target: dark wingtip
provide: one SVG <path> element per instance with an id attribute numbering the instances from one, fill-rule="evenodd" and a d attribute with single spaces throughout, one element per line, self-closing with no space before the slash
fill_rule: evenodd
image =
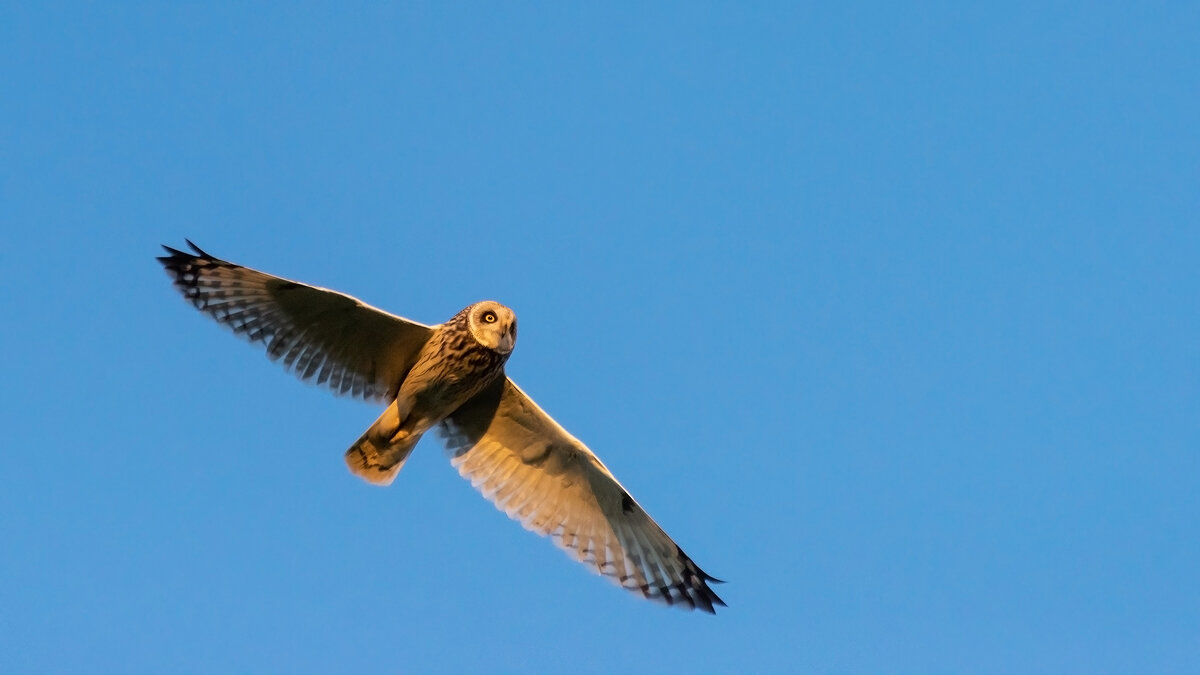
<path id="1" fill-rule="evenodd" d="M 715 606 L 727 607 L 726 603 L 708 587 L 705 586 L 699 589 L 696 589 L 697 593 L 693 596 L 689 598 L 688 604 L 693 608 L 709 614 L 716 614 Z"/>
<path id="2" fill-rule="evenodd" d="M 716 614 L 714 606 L 728 607 L 726 603 L 710 588 L 709 583 L 725 583 L 705 572 L 676 544 L 676 553 L 683 566 L 683 580 L 673 587 L 681 597 L 673 599 L 664 587 L 660 597 L 652 597 L 648 591 L 648 585 L 642 588 L 643 595 L 648 598 L 661 601 L 668 605 L 675 604 L 674 600 L 682 600 L 682 606 L 688 609 L 697 609 L 710 614 Z"/>
<path id="3" fill-rule="evenodd" d="M 193 252 L 188 252 L 165 245 L 160 246 L 169 254 L 165 256 L 158 256 L 156 259 L 165 266 L 169 267 L 184 262 L 192 260 L 202 260 L 212 262 L 223 262 L 203 250 L 190 240 L 185 238 L 186 245 L 191 248 Z"/>
<path id="4" fill-rule="evenodd" d="M 716 612 L 712 605 L 718 605 L 722 607 L 727 607 L 727 605 L 711 588 L 705 585 L 703 589 L 705 593 L 704 597 L 708 601 L 705 606 L 701 608 L 711 614 L 715 614 Z M 710 578 L 709 581 L 714 581 L 717 583 L 724 583 Z"/>
<path id="5" fill-rule="evenodd" d="M 216 259 L 199 247 L 189 239 L 185 238 L 185 241 L 190 248 L 194 251 L 196 256 L 203 258 L 210 259 Z"/>
<path id="6" fill-rule="evenodd" d="M 700 582 L 696 590 L 702 594 L 701 596 L 706 602 L 697 607 L 711 614 L 716 614 L 713 605 L 717 605 L 723 607 L 727 607 L 726 603 L 717 595 L 709 585 L 710 583 L 717 584 L 722 584 L 726 582 L 707 573 L 692 561 L 677 545 L 677 550 L 679 555 L 690 563 L 693 568 L 696 575 Z"/>
<path id="7" fill-rule="evenodd" d="M 157 256 L 156 259 L 163 263 L 167 263 L 173 260 L 177 260 L 181 257 L 191 257 L 188 254 L 166 245 L 160 245 L 168 255 L 164 256 Z"/>

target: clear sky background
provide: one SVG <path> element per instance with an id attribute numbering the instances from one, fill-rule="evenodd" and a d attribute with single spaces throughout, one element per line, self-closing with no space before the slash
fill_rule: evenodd
<path id="1" fill-rule="evenodd" d="M 1200 11 L 1194 3 L 1021 3 L 985 8 L 938 3 L 578 4 L 241 5 L 202 3 L 5 3 L 0 10 L 0 351 L 5 385 L 0 480 L 0 667 L 4 672 L 541 672 L 1088 673 L 1200 672 Z M 379 411 L 302 384 L 182 302 L 153 258 L 160 243 L 181 246 L 185 237 L 231 261 L 350 293 L 403 316 L 435 324 L 476 299 L 495 298 L 516 309 L 522 330 L 508 373 L 565 426 L 590 445 L 687 552 L 716 577 L 729 607 L 714 617 L 661 608 L 616 589 L 502 515 L 455 474 L 434 439 L 426 439 L 390 489 L 372 488 L 347 473 L 340 456 Z"/>

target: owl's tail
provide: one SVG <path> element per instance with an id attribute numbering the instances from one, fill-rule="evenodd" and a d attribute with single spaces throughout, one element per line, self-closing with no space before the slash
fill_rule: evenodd
<path id="1" fill-rule="evenodd" d="M 421 434 L 412 434 L 400 429 L 400 420 L 397 402 L 393 401 L 375 422 L 345 453 L 344 459 L 351 472 L 369 482 L 378 485 L 390 485 L 421 437 Z"/>

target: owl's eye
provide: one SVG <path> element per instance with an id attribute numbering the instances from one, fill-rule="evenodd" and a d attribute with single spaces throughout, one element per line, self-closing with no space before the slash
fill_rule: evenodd
<path id="1" fill-rule="evenodd" d="M 483 321 L 487 323 L 495 323 L 497 320 L 497 316 L 494 312 L 489 310 L 482 315 Z"/>

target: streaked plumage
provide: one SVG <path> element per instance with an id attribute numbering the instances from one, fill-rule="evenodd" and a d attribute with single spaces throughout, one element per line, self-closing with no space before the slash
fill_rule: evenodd
<path id="1" fill-rule="evenodd" d="M 168 255 L 158 258 L 178 289 L 195 307 L 248 340 L 265 345 L 268 355 L 304 381 L 325 385 L 337 393 L 389 404 L 377 420 L 345 453 L 350 470 L 371 483 L 389 485 L 424 432 L 437 427 L 455 468 L 500 509 L 532 531 L 550 537 L 571 556 L 629 590 L 653 600 L 711 613 L 723 602 L 707 584 L 718 581 L 702 571 L 646 513 L 591 451 L 557 424 L 504 374 L 504 365 L 516 342 L 516 317 L 509 308 L 490 300 L 468 306 L 442 325 L 427 326 L 381 311 L 345 294 L 284 279 L 209 256 L 189 241 L 193 254 L 166 247 Z"/>

